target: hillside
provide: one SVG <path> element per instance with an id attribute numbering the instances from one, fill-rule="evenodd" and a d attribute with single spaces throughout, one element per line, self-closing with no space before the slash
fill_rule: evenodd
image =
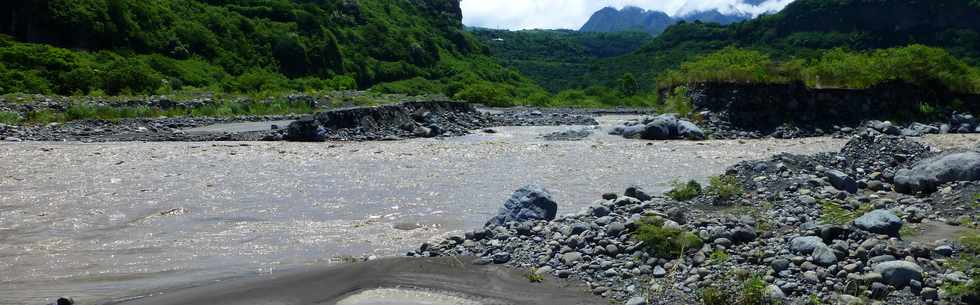
<path id="1" fill-rule="evenodd" d="M 964 0 L 944 0 L 926 1 L 904 0 L 796 0 L 779 13 L 725 26 L 708 23 L 680 23 L 669 28 L 635 53 L 596 61 L 590 74 L 581 76 L 585 79 L 608 79 L 631 73 L 637 75 L 645 89 L 651 89 L 658 75 L 696 57 L 731 46 L 760 50 L 771 55 L 777 60 L 819 58 L 827 49 L 844 48 L 858 51 L 879 49 L 918 44 L 942 48 L 969 64 L 976 65 L 980 59 L 980 2 Z"/>
<path id="2" fill-rule="evenodd" d="M 368 0 L 354 1 L 332 0 L 172 0 L 149 1 L 129 0 L 16 0 L 0 4 L 0 16 L 7 20 L 0 25 L 0 47 L 0 92 L 61 93 L 150 93 L 187 87 L 200 87 L 243 92 L 286 88 L 302 90 L 350 87 L 366 88 L 384 83 L 412 80 L 412 86 L 388 87 L 389 91 L 420 86 L 452 95 L 462 90 L 453 83 L 492 82 L 513 90 L 538 90 L 520 75 L 501 67 L 485 54 L 484 47 L 462 29 L 459 0 Z"/>
<path id="3" fill-rule="evenodd" d="M 515 31 L 472 28 L 469 30 L 481 44 L 488 46 L 490 53 L 505 66 L 514 68 L 550 91 L 555 92 L 565 88 L 584 87 L 597 83 L 597 81 L 577 83 L 569 82 L 569 74 L 574 75 L 587 74 L 593 61 L 599 59 L 625 55 L 637 50 L 653 37 L 641 32 L 592 33 L 567 30 L 529 30 Z"/>

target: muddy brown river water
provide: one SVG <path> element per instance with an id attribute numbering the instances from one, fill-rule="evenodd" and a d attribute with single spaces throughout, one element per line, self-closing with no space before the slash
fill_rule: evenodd
<path id="1" fill-rule="evenodd" d="M 479 133 L 457 138 L 355 143 L 7 143 L 0 144 L 0 304 L 44 304 L 59 296 L 70 296 L 84 304 L 140 294 L 160 288 L 181 286 L 232 277 L 326 264 L 348 255 L 396 256 L 430 239 L 479 227 L 495 212 L 512 191 L 527 183 L 541 184 L 552 191 L 562 214 L 576 212 L 594 202 L 603 192 L 620 192 L 633 183 L 657 192 L 665 190 L 673 179 L 706 179 L 736 162 L 766 157 L 779 152 L 806 153 L 838 150 L 845 140 L 825 138 L 744 141 L 654 142 L 628 140 L 598 132 L 586 140 L 574 142 L 548 142 L 536 136 L 567 127 L 507 127 L 494 134 Z M 604 128 L 628 117 L 608 116 L 600 119 Z"/>

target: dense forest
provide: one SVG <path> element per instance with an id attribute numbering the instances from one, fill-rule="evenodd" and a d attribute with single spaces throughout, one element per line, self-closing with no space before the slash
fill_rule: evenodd
<path id="1" fill-rule="evenodd" d="M 503 68 L 487 55 L 485 48 L 463 30 L 458 0 L 363 0 L 359 1 L 321 0 L 17 0 L 0 3 L 0 14 L 6 20 L 0 26 L 0 63 L 0 93 L 17 92 L 69 94 L 149 94 L 192 87 L 233 92 L 250 92 L 268 90 L 310 90 L 364 88 L 387 84 L 382 90 L 424 90 L 456 95 L 465 90 L 463 84 L 491 84 L 507 95 L 525 94 L 542 90 L 515 71 Z"/>
<path id="2" fill-rule="evenodd" d="M 480 42 L 489 47 L 490 52 L 505 66 L 515 68 L 550 91 L 555 92 L 574 87 L 586 87 L 598 82 L 594 80 L 588 83 L 573 83 L 564 73 L 587 74 L 591 68 L 591 63 L 598 59 L 625 55 L 637 50 L 653 37 L 643 32 L 615 32 L 611 33 L 583 32 L 568 30 L 528 30 L 516 31 L 469 28 L 469 32 L 473 33 Z M 608 85 L 610 80 L 597 83 Z"/>

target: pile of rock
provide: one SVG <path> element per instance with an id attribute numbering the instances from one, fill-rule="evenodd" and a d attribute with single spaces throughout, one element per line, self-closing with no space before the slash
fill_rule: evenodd
<path id="1" fill-rule="evenodd" d="M 689 121 L 677 118 L 675 114 L 664 114 L 659 116 L 647 117 L 641 120 L 628 122 L 621 126 L 616 127 L 609 133 L 613 135 L 620 135 L 626 138 L 633 139 L 656 140 L 673 140 L 677 139 L 696 140 L 705 140 L 705 133 L 695 124 Z"/>
<path id="2" fill-rule="evenodd" d="M 289 125 L 284 136 L 285 140 L 298 141 L 324 141 L 328 139 L 339 140 L 373 140 L 418 137 L 433 137 L 443 135 L 451 136 L 466 134 L 468 130 L 486 127 L 492 125 L 471 104 L 452 102 L 413 102 L 373 107 L 360 107 L 325 111 L 308 118 L 301 119 Z"/>
<path id="3" fill-rule="evenodd" d="M 581 140 L 587 138 L 593 134 L 594 127 L 573 127 L 545 134 L 541 136 L 543 139 L 551 141 L 576 141 Z"/>
<path id="4" fill-rule="evenodd" d="M 587 210 L 550 219 L 558 207 L 544 188 L 530 187 L 518 191 L 495 218 L 480 229 L 423 246 L 409 256 L 476 255 L 479 263 L 508 264 L 535 272 L 587 283 L 595 294 L 631 304 L 699 304 L 700 293 L 711 288 L 738 294 L 742 284 L 737 274 L 755 274 L 766 282 L 765 297 L 776 301 L 801 304 L 815 299 L 822 303 L 850 303 L 865 298 L 884 300 L 886 304 L 937 304 L 956 300 L 941 299 L 940 290 L 945 283 L 969 281 L 966 275 L 943 264 L 946 259 L 960 256 L 961 246 L 951 239 L 924 243 L 908 241 L 902 234 L 905 226 L 917 226 L 923 222 L 947 223 L 945 216 L 933 208 L 933 200 L 888 191 L 894 181 L 878 171 L 870 172 L 865 168 L 893 172 L 896 167 L 909 166 L 929 154 L 928 149 L 880 134 L 856 138 L 840 153 L 805 156 L 783 155 L 766 160 L 740 163 L 729 170 L 747 191 L 730 203 L 736 206 L 719 212 L 717 207 L 698 209 L 719 203 L 706 194 L 685 203 L 649 194 L 633 186 L 620 195 L 606 194 Z M 677 256 L 662 252 L 637 240 L 634 235 L 648 217 L 661 219 L 665 228 L 681 229 L 696 234 L 704 243 Z M 973 201 L 963 204 L 961 223 L 978 213 Z M 868 155 L 860 158 L 852 155 L 860 151 Z"/>
<path id="5" fill-rule="evenodd" d="M 916 136 L 920 136 L 928 134 L 935 134 L 958 133 L 962 134 L 975 133 L 980 133 L 980 126 L 979 121 L 973 115 L 958 113 L 951 116 L 949 122 L 945 123 L 930 124 L 920 123 L 913 123 L 904 128 L 900 127 L 889 121 L 880 121 L 874 120 L 866 123 L 867 127 L 888 135 Z"/>

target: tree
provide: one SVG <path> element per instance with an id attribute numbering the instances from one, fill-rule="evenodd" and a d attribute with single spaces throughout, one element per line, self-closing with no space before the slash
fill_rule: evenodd
<path id="1" fill-rule="evenodd" d="M 629 96 L 634 96 L 639 92 L 640 88 L 638 82 L 632 73 L 625 73 L 621 79 L 621 90 L 624 95 Z"/>

